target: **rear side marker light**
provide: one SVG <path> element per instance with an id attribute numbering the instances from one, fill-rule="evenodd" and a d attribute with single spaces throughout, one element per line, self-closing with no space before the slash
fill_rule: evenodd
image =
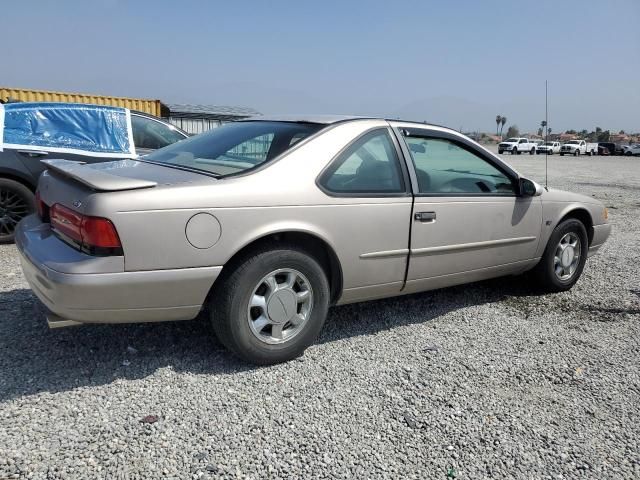
<path id="1" fill-rule="evenodd" d="M 50 218 L 52 229 L 70 243 L 74 244 L 82 251 L 89 254 L 99 256 L 122 255 L 122 246 L 115 227 L 111 221 L 106 218 L 87 216 L 59 204 L 54 204 L 50 210 Z"/>
<path id="2" fill-rule="evenodd" d="M 36 191 L 36 209 L 38 216 L 42 221 L 47 222 L 49 221 L 49 208 L 42 200 L 39 191 Z"/>

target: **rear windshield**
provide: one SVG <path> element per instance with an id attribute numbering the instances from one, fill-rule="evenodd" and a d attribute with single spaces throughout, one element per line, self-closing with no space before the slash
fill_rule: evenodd
<path id="1" fill-rule="evenodd" d="M 324 125 L 305 123 L 261 121 L 241 121 L 243 122 L 228 123 L 223 126 L 165 147 L 143 157 L 144 160 L 180 167 L 199 170 L 219 176 L 237 174 L 254 168 L 276 157 L 289 149 L 298 142 L 320 130 Z"/>

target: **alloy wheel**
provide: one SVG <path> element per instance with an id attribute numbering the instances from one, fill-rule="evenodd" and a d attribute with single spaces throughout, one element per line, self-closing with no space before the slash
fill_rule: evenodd
<path id="1" fill-rule="evenodd" d="M 30 213 L 30 207 L 27 201 L 17 192 L 9 188 L 0 188 L 0 236 L 6 236 L 13 235 L 16 227 L 19 221 Z"/>
<path id="2" fill-rule="evenodd" d="M 273 271 L 262 278 L 255 287 L 251 296 L 247 310 L 247 317 L 250 329 L 254 336 L 261 341 L 268 344 L 281 344 L 290 340 L 301 332 L 309 319 L 313 306 L 313 291 L 307 278 L 300 272 L 294 269 L 287 268 Z"/>
<path id="3" fill-rule="evenodd" d="M 554 259 L 554 271 L 557 278 L 563 281 L 567 281 L 571 279 L 575 273 L 580 262 L 581 252 L 581 242 L 579 236 L 574 232 L 569 232 L 562 237 L 556 248 Z"/>

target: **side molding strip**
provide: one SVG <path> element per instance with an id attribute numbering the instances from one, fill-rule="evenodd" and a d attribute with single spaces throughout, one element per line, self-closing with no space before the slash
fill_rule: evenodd
<path id="1" fill-rule="evenodd" d="M 460 251 L 493 247 L 525 243 L 537 240 L 537 237 L 532 236 L 530 237 L 520 237 L 516 238 L 492 240 L 486 241 L 461 244 L 440 246 L 423 248 L 411 249 L 411 255 L 422 255 L 439 254 Z"/>
<path id="2" fill-rule="evenodd" d="M 364 253 L 359 256 L 360 259 L 365 259 L 387 258 L 392 257 L 405 256 L 409 254 L 409 249 L 401 249 L 397 250 L 381 251 L 376 252 Z"/>

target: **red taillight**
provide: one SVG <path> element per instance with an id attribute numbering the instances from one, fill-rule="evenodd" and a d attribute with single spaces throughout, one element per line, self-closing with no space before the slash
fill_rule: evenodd
<path id="1" fill-rule="evenodd" d="M 121 243 L 114 225 L 106 218 L 86 216 L 59 204 L 54 204 L 50 210 L 51 225 L 54 230 L 66 237 L 79 246 L 81 250 L 94 255 L 109 255 L 122 254 L 121 249 Z"/>
<path id="2" fill-rule="evenodd" d="M 107 248 L 120 248 L 121 244 L 118 235 L 114 226 L 108 219 L 96 217 L 85 217 L 82 226 L 82 232 L 83 242 L 96 247 Z"/>

